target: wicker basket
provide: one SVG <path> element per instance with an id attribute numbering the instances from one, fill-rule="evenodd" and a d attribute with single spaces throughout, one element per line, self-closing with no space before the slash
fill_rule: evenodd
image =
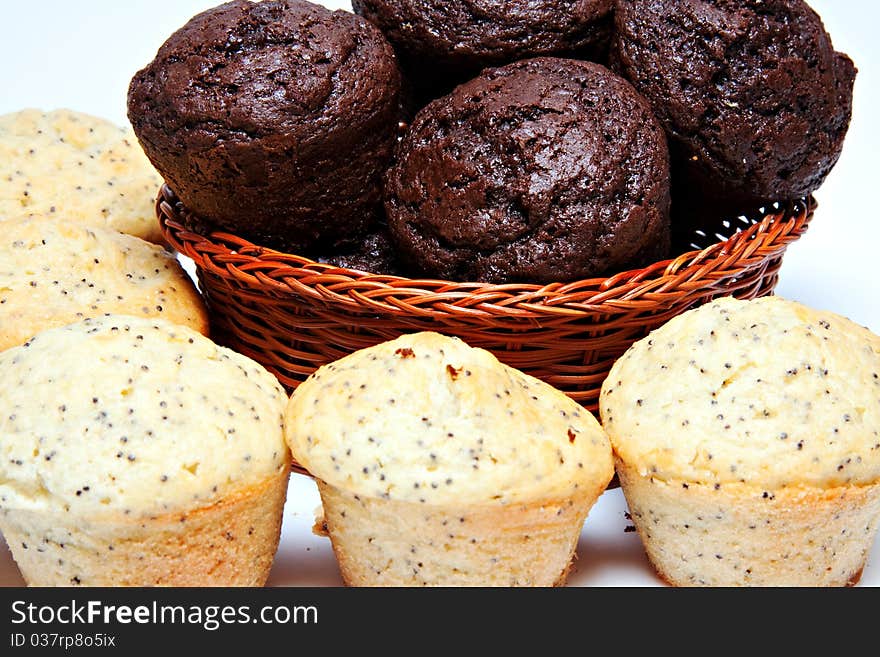
<path id="1" fill-rule="evenodd" d="M 596 410 L 600 387 L 611 365 L 633 342 L 672 317 L 718 296 L 759 297 L 773 292 L 785 249 L 805 232 L 816 205 L 813 198 L 777 206 L 722 227 L 730 236 L 696 234 L 695 239 L 713 243 L 671 259 L 605 278 L 547 285 L 462 283 L 365 274 L 264 248 L 227 233 L 197 234 L 184 228 L 185 210 L 168 188 L 163 186 L 156 208 L 166 240 L 180 253 L 192 259 L 210 310 L 214 339 L 265 365 L 290 391 L 318 367 L 357 350 L 411 331 L 433 330 L 460 337 L 470 344 L 491 350 L 502 361 L 550 383 L 591 410 Z"/>

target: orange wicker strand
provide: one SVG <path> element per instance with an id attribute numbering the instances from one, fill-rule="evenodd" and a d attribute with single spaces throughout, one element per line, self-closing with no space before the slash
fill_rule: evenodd
<path id="1" fill-rule="evenodd" d="M 595 412 L 600 386 L 612 364 L 633 342 L 680 313 L 722 295 L 753 298 L 773 293 L 785 250 L 805 232 L 816 208 L 813 198 L 777 206 L 748 223 L 702 248 L 641 269 L 571 283 L 499 285 L 411 279 L 353 271 L 260 247 L 229 233 L 215 232 L 205 237 L 185 229 L 185 210 L 166 186 L 162 188 L 156 206 L 165 238 L 172 247 L 195 262 L 197 274 L 211 312 L 212 326 L 216 340 L 262 363 L 291 391 L 318 367 L 354 351 L 411 331 L 434 330 L 460 337 L 472 345 L 489 349 L 504 362 L 552 384 Z"/>

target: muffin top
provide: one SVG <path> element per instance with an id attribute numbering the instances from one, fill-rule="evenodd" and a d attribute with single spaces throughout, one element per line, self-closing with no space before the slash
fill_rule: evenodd
<path id="1" fill-rule="evenodd" d="M 647 104 L 626 81 L 597 64 L 557 58 L 536 58 L 489 70 L 420 110 L 399 146 L 396 165 L 389 171 L 385 190 L 389 226 L 406 264 L 418 272 L 447 279 L 498 282 L 555 282 L 601 275 L 613 270 L 645 264 L 666 255 L 669 244 L 669 164 L 665 136 Z"/>
<path id="2" fill-rule="evenodd" d="M 819 16 L 802 0 L 618 0 L 616 9 L 617 35 L 616 59 L 622 72 L 649 101 L 670 135 L 670 146 L 697 188 L 705 185 L 731 199 L 768 201 L 799 199 L 818 188 L 839 158 L 851 115 L 855 67 L 846 55 L 835 52 Z"/>
<path id="3" fill-rule="evenodd" d="M 282 417 L 287 397 L 275 378 L 254 361 L 215 344 L 195 331 L 161 320 L 118 315 L 109 315 L 43 332 L 21 346 L 0 353 L 0 374 L 5 385 L 0 405 L 0 508 L 62 512 L 90 518 L 104 514 L 121 514 L 135 518 L 190 510 L 209 504 L 250 485 L 257 484 L 289 465 L 289 452 L 283 440 Z"/>
<path id="4" fill-rule="evenodd" d="M 445 0 L 353 0 L 352 5 L 355 11 L 377 25 L 409 64 L 418 68 L 413 71 L 426 73 L 440 69 L 457 70 L 462 80 L 489 65 L 497 65 L 524 58 L 544 55 L 603 54 L 610 36 L 612 0 L 484 0 L 480 2 L 449 2 Z"/>
<path id="5" fill-rule="evenodd" d="M 659 479 L 714 484 L 741 482 L 770 489 L 801 485 L 832 487 L 843 484 L 867 485 L 880 481 L 880 338 L 844 317 L 773 296 L 751 301 L 722 298 L 674 318 L 631 347 L 613 366 L 602 388 L 600 408 L 603 424 L 621 460 L 642 473 Z"/>
<path id="6" fill-rule="evenodd" d="M 398 127 L 400 76 L 393 50 L 376 27 L 348 11 L 333 11 L 303 0 L 235 0 L 198 14 L 166 40 L 151 63 L 132 77 L 128 94 L 128 115 L 144 150 L 187 209 L 207 223 L 271 247 L 301 253 L 350 241 L 365 234 L 381 209 L 381 177 L 393 153 Z"/>
<path id="7" fill-rule="evenodd" d="M 72 223 L 109 228 L 158 243 L 162 241 L 155 213 L 155 200 L 162 181 L 144 154 L 131 128 L 122 128 L 104 119 L 65 109 L 44 112 L 36 109 L 27 109 L 0 116 L 0 222 L 18 217 L 61 217 Z"/>
<path id="8" fill-rule="evenodd" d="M 188 326 L 204 334 L 208 333 L 207 311 L 191 280 L 174 256 L 160 247 L 107 228 L 85 226 L 62 219 L 9 219 L 4 222 L 0 244 L 0 350 L 20 344 L 42 330 L 78 321 L 86 317 L 114 313 L 157 317 Z"/>
<path id="9" fill-rule="evenodd" d="M 549 385 L 502 364 L 488 351 L 470 347 L 460 340 L 429 332 L 408 335 L 359 351 L 323 367 L 301 384 L 291 397 L 286 414 L 285 434 L 296 459 L 315 476 L 334 486 L 365 496 L 434 505 L 493 504 L 565 499 L 606 487 L 613 473 L 610 445 L 597 421 L 589 412 Z"/>
<path id="10" fill-rule="evenodd" d="M 133 77 L 130 87 L 129 112 L 136 129 L 153 132 L 161 129 L 179 137 L 182 146 L 210 148 L 210 139 L 221 138 L 235 142 L 279 138 L 302 149 L 320 147 L 328 132 L 345 131 L 350 127 L 338 118 L 354 111 L 367 114 L 382 110 L 388 101 L 376 86 L 364 82 L 373 79 L 393 79 L 397 74 L 390 48 L 375 27 L 349 12 L 331 10 L 303 0 L 235 0 L 196 15 L 163 43 L 153 61 Z"/>

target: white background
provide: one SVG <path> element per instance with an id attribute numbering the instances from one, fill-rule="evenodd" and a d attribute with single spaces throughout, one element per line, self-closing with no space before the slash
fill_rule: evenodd
<path id="1" fill-rule="evenodd" d="M 131 76 L 152 59 L 162 42 L 193 15 L 218 3 L 210 0 L 43 0 L 36 2 L 0 0 L 0 114 L 30 107 L 49 109 L 65 107 L 94 114 L 122 123 L 126 121 L 126 92 Z M 817 195 L 820 204 L 807 235 L 790 247 L 785 258 L 777 293 L 815 307 L 834 310 L 880 333 L 880 306 L 877 286 L 880 267 L 880 220 L 875 197 L 879 190 L 874 159 L 880 154 L 876 108 L 880 102 L 880 48 L 875 27 L 880 23 L 880 4 L 872 0 L 811 0 L 810 4 L 821 15 L 837 49 L 848 53 L 859 67 L 852 124 L 841 160 Z M 645 560 L 636 533 L 625 533 L 625 506 L 619 491 L 608 491 L 589 515 L 578 550 L 578 559 L 568 582 L 572 585 L 660 585 Z M 286 507 L 282 542 L 269 583 L 283 585 L 341 585 L 328 540 L 311 535 L 310 529 L 319 501 L 311 481 L 294 475 Z M 0 584 L 21 584 L 12 559 L 0 542 Z M 880 541 L 876 543 L 861 584 L 880 585 Z M 327 7 L 351 9 L 348 1 L 324 0 Z"/>

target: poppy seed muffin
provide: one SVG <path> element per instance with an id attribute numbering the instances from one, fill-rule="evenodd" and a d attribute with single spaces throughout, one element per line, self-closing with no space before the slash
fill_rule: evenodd
<path id="1" fill-rule="evenodd" d="M 477 75 L 482 69 L 536 56 L 565 56 L 601 61 L 606 57 L 613 27 L 612 12 L 613 0 L 529 0 L 465 2 L 448 2 L 441 0 L 352 0 L 353 10 L 379 27 L 394 47 L 406 77 L 425 101 L 445 94 L 455 86 Z"/>
<path id="2" fill-rule="evenodd" d="M 162 180 L 144 154 L 131 128 L 118 126 L 108 120 L 68 109 L 45 111 L 29 108 L 0 116 L 0 230 L 5 220 L 20 218 L 62 218 L 69 223 L 107 228 L 135 236 L 157 244 L 163 242 L 155 211 L 155 198 Z"/>
<path id="3" fill-rule="evenodd" d="M 469 347 L 458 339 L 427 332 L 404 336 L 354 353 L 321 368 L 293 392 L 286 414 L 285 434 L 296 459 L 316 477 L 324 507 L 325 520 L 344 580 L 349 585 L 403 586 L 432 585 L 548 586 L 564 582 L 586 514 L 613 476 L 610 445 L 596 419 L 587 411 L 553 387 L 498 362 L 488 351 Z"/>
<path id="4" fill-rule="evenodd" d="M 0 401 L 0 527 L 27 584 L 34 586 L 256 586 L 264 584 L 277 549 L 291 457 L 283 439 L 282 416 L 287 397 L 275 378 L 255 362 L 217 345 L 190 329 L 157 319 L 109 315 L 42 332 L 23 345 L 0 353 L 0 373 L 5 387 Z"/>
<path id="5" fill-rule="evenodd" d="M 620 482 L 649 557 L 660 575 L 675 585 L 838 586 L 857 582 L 874 539 L 880 514 L 880 337 L 842 317 L 773 296 L 749 302 L 725 297 L 677 317 L 635 344 L 616 362 L 603 385 L 600 401 L 601 420 L 613 444 Z"/>
<path id="6" fill-rule="evenodd" d="M 207 311 L 195 286 L 174 255 L 158 246 L 108 228 L 84 226 L 60 219 L 9 219 L 3 222 L 0 245 L 0 351 L 19 344 L 43 330 L 110 313 L 157 317 L 189 327 L 205 335 L 209 332 Z"/>
<path id="7" fill-rule="evenodd" d="M 642 265 L 665 257 L 669 248 L 669 176 L 668 153 L 664 133 L 645 102 L 626 81 L 597 64 L 557 58 L 537 58 L 489 70 L 420 110 L 398 148 L 396 163 L 388 173 L 385 198 L 389 227 L 404 263 L 416 272 L 449 280 L 497 282 L 545 282 L 570 281 Z"/>
<path id="8" fill-rule="evenodd" d="M 669 135 L 676 188 L 700 190 L 705 198 L 749 203 L 798 199 L 817 189 L 837 162 L 850 121 L 855 68 L 848 56 L 835 52 L 819 16 L 802 0 L 618 0 L 616 6 L 617 35 L 615 61 L 623 75 L 647 98 Z"/>
<path id="9" fill-rule="evenodd" d="M 381 177 L 390 159 L 397 136 L 400 77 L 392 48 L 376 28 L 350 12 L 335 11 L 301 0 L 234 1 L 197 15 L 165 41 L 152 62 L 132 78 L 128 99 L 129 117 L 145 151 L 184 205 L 206 223 L 276 249 L 301 253 L 354 240 L 366 233 L 381 207 Z"/>

